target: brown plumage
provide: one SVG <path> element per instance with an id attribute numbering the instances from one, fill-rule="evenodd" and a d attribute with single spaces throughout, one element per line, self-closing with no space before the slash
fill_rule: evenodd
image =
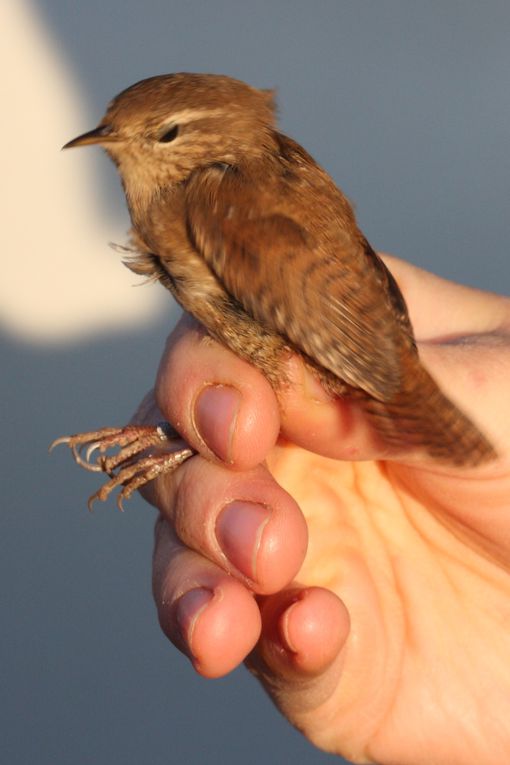
<path id="1" fill-rule="evenodd" d="M 134 239 L 139 254 L 127 264 L 137 273 L 157 277 L 172 293 L 181 306 L 197 318 L 216 339 L 260 368 L 275 388 L 286 380 L 282 364 L 289 349 L 300 354 L 331 392 L 357 397 L 379 435 L 392 447 L 418 446 L 442 461 L 460 465 L 476 465 L 496 456 L 485 436 L 443 394 L 420 363 L 405 302 L 394 279 L 358 229 L 350 204 L 325 171 L 294 141 L 275 128 L 273 95 L 227 77 L 202 74 L 176 74 L 149 78 L 123 91 L 111 102 L 99 127 L 65 145 L 102 144 L 119 169 L 132 219 Z M 84 438 L 72 437 L 75 449 Z"/>

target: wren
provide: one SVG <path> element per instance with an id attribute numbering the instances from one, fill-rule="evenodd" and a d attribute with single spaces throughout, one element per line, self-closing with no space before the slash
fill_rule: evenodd
<path id="1" fill-rule="evenodd" d="M 329 176 L 297 142 L 277 131 L 273 93 L 221 75 L 177 73 L 144 79 L 114 97 L 98 127 L 68 142 L 64 148 L 100 144 L 118 167 L 131 217 L 136 255 L 126 262 L 134 272 L 161 281 L 182 307 L 203 325 L 212 337 L 260 369 L 275 389 L 286 383 L 285 364 L 289 353 L 297 353 L 330 393 L 357 399 L 379 438 L 392 450 L 421 449 L 436 460 L 458 466 L 475 466 L 496 457 L 493 447 L 475 425 L 444 395 L 420 361 L 405 301 L 394 278 L 359 230 L 350 203 Z M 112 478 L 91 499 L 105 499 L 115 486 L 123 485 L 119 501 L 160 473 L 171 470 L 194 453 L 190 448 L 142 455 L 149 448 L 173 440 L 167 423 L 154 427 L 109 428 L 59 439 L 54 443 L 68 443 L 80 465 L 109 473 Z M 107 457 L 102 453 L 111 446 L 121 447 L 118 455 Z M 97 449 L 100 456 L 93 462 L 90 457 Z"/>

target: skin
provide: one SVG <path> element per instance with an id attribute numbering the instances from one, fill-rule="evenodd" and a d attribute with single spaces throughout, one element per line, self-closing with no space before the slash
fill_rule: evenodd
<path id="1" fill-rule="evenodd" d="M 196 671 L 207 677 L 220 677 L 245 660 L 289 721 L 318 746 L 357 762 L 371 761 L 391 765 L 506 765 L 510 760 L 510 412 L 508 401 L 510 370 L 510 300 L 447 282 L 394 258 L 385 258 L 407 301 L 423 361 L 447 394 L 467 412 L 495 443 L 501 459 L 482 468 L 466 470 L 439 467 L 421 453 L 383 454 L 357 406 L 329 397 L 295 357 L 287 362 L 292 383 L 276 395 L 264 377 L 255 369 L 209 338 L 195 322 L 185 316 L 168 340 L 154 391 L 139 408 L 138 422 L 169 419 L 200 454 L 145 489 L 145 496 L 159 508 L 154 557 L 154 594 L 162 630 L 190 659 Z"/>

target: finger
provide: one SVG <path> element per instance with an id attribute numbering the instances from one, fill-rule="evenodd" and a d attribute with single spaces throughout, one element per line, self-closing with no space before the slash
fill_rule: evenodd
<path id="1" fill-rule="evenodd" d="M 159 507 L 170 521 L 180 542 L 215 564 L 257 593 L 277 592 L 295 577 L 303 562 L 307 547 L 307 525 L 295 500 L 277 484 L 267 470 L 261 466 L 247 472 L 234 472 L 197 456 L 184 464 L 170 477 L 164 477 L 153 482 L 150 500 Z"/>
<path id="2" fill-rule="evenodd" d="M 170 337 L 160 366 L 156 388 L 156 396 L 160 409 L 189 444 L 210 459 L 218 459 L 239 469 L 251 468 L 263 461 L 267 453 L 276 442 L 280 425 L 277 399 L 268 381 L 256 369 L 210 338 L 192 318 L 184 317 Z"/>
<path id="3" fill-rule="evenodd" d="M 262 630 L 256 649 L 248 658 L 247 665 L 261 681 L 279 708 L 298 729 L 305 731 L 316 717 L 313 712 L 320 709 L 324 710 L 338 687 L 345 659 L 345 649 L 350 629 L 349 615 L 343 602 L 329 590 L 317 587 L 302 588 L 296 587 L 263 599 L 261 606 Z M 308 734 L 316 739 L 317 733 L 313 724 Z"/>
<path id="4" fill-rule="evenodd" d="M 448 398 L 477 425 L 480 430 L 493 444 L 500 459 L 487 464 L 483 469 L 490 472 L 504 467 L 509 457 L 510 431 L 510 420 L 501 414 L 507 410 L 508 392 L 508 380 L 510 376 L 510 343 L 504 338 L 496 336 L 478 342 L 453 344 L 423 344 L 420 348 L 421 361 Z M 310 380 L 311 374 L 298 359 L 293 358 L 291 375 L 293 384 L 279 391 L 281 414 L 281 433 L 288 441 L 321 455 L 343 460 L 365 460 L 397 458 L 402 456 L 397 448 L 389 449 L 379 438 L 366 417 L 362 407 L 357 401 L 348 399 L 313 399 L 308 391 L 318 383 Z M 420 451 L 405 450 L 406 460 L 419 458 L 420 463 L 439 464 Z"/>
<path id="5" fill-rule="evenodd" d="M 315 375 L 307 368 L 299 357 L 294 356 L 287 362 L 287 373 L 289 384 L 282 387 L 278 392 L 280 409 L 281 437 L 280 441 L 288 441 L 309 451 L 328 457 L 345 460 L 375 459 L 381 456 L 381 445 L 359 405 L 349 398 L 339 398 L 328 395 Z"/>
<path id="6" fill-rule="evenodd" d="M 162 519 L 156 524 L 153 576 L 153 591 L 159 619 L 163 631 L 176 647 L 188 656 L 197 672 L 206 677 L 218 677 L 228 673 L 244 660 L 257 641 L 260 633 L 260 613 L 254 598 L 244 586 L 212 563 L 182 545 L 167 522 Z"/>
<path id="7" fill-rule="evenodd" d="M 261 599 L 262 633 L 257 650 L 259 657 L 271 672 L 283 676 L 290 682 L 305 675 L 316 676 L 325 672 L 337 658 L 348 636 L 350 623 L 348 613 L 342 601 L 332 591 L 318 587 L 304 588 L 294 587 Z"/>
<path id="8" fill-rule="evenodd" d="M 262 373 L 210 338 L 192 318 L 185 315 L 170 337 L 160 366 L 155 394 L 161 413 L 170 421 L 189 444 L 210 459 L 221 459 L 239 469 L 249 469 L 263 461 L 276 441 L 280 430 L 284 437 L 308 449 L 327 456 L 348 459 L 368 458 L 378 454 L 379 446 L 361 411 L 346 400 L 340 402 L 326 393 L 319 382 L 304 366 L 299 357 L 291 357 L 287 365 L 288 381 L 276 394 Z M 150 408 L 144 403 L 145 411 Z"/>

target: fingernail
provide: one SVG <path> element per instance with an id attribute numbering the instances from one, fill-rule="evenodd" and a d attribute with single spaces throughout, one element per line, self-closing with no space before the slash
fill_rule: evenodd
<path id="1" fill-rule="evenodd" d="M 223 509 L 216 522 L 216 535 L 219 545 L 230 562 L 243 574 L 253 581 L 257 580 L 257 560 L 263 533 L 271 515 L 271 509 L 258 504 L 241 501 L 234 501 Z"/>
<path id="2" fill-rule="evenodd" d="M 193 656 L 193 632 L 199 616 L 200 616 L 212 599 L 214 594 L 211 590 L 201 587 L 197 587 L 182 595 L 177 604 L 176 618 L 183 641 L 189 653 Z"/>
<path id="3" fill-rule="evenodd" d="M 210 385 L 200 393 L 195 403 L 194 412 L 194 425 L 200 437 L 209 448 L 222 460 L 228 463 L 232 461 L 232 444 L 241 398 L 240 392 L 230 386 L 218 385 Z"/>

